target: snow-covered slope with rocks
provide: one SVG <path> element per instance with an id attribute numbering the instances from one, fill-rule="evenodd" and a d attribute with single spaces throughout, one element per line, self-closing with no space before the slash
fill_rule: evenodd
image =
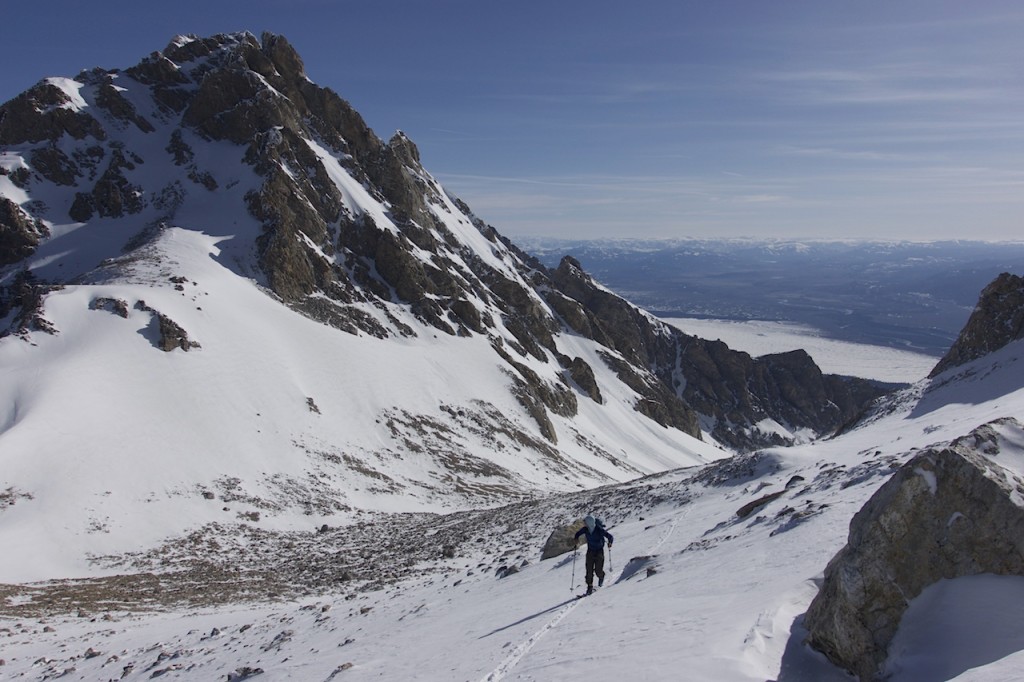
<path id="1" fill-rule="evenodd" d="M 439 510 L 500 503 L 544 491 L 576 489 L 721 457 L 715 444 L 640 416 L 633 408 L 641 397 L 617 378 L 592 340 L 565 334 L 538 346 L 531 319 L 550 337 L 556 319 L 526 278 L 529 270 L 512 250 L 443 191 L 414 159 L 415 149 L 401 134 L 385 146 L 333 95 L 308 83 L 286 42 L 241 34 L 209 40 L 177 39 L 164 51 L 123 72 L 92 71 L 75 80 L 51 77 L 5 107 L 0 122 L 2 199 L 8 212 L 3 253 L 0 359 L 0 442 L 4 497 L 0 581 L 76 576 L 95 570 L 88 557 L 141 548 L 208 523 L 306 529 L 355 521 L 365 512 Z M 590 370 L 601 400 L 590 398 L 561 358 Z M 339 242 L 339 233 L 357 233 L 360 238 Z M 361 254 L 353 243 L 376 241 Z M 386 200 L 381 184 L 398 186 Z"/>
<path id="2" fill-rule="evenodd" d="M 1024 459 L 1024 435 L 1013 421 L 1024 407 L 1021 339 L 968 360 L 862 410 L 881 390 L 869 382 L 823 374 L 804 351 L 754 356 L 674 330 L 593 281 L 574 258 L 548 270 L 502 238 L 433 180 L 404 134 L 381 142 L 338 96 L 313 84 L 283 38 L 237 34 L 178 40 L 130 69 L 48 79 L 0 110 L 0 675 L 21 679 L 471 679 L 634 679 L 799 680 L 845 679 L 845 674 L 802 646 L 801 619 L 826 563 L 844 543 L 849 520 L 893 470 L 916 453 L 997 420 L 1000 455 L 1012 468 Z M 962 646 L 930 647 L 913 623 L 935 625 L 934 600 L 963 598 L 956 580 L 911 609 L 889 666 L 898 679 L 918 679 L 923 655 L 947 677 L 981 665 L 1006 674 L 1021 673 L 1012 642 L 982 648 L 1012 616 L 994 612 Z M 578 602 L 583 566 L 569 554 L 540 562 L 540 549 L 550 532 L 593 510 L 605 518 L 616 538 L 605 588 Z M 963 589 L 1009 604 L 1019 583 L 973 581 Z"/>
<path id="3" fill-rule="evenodd" d="M 496 509 L 443 515 L 401 515 L 380 522 L 305 534 L 252 533 L 221 545 L 216 553 L 195 552 L 210 538 L 192 537 L 192 547 L 174 546 L 133 560 L 135 575 L 76 583 L 60 582 L 6 589 L 5 674 L 33 680 L 66 673 L 68 679 L 228 678 L 293 679 L 364 679 L 567 680 L 571 679 L 846 680 L 851 678 L 804 645 L 801 617 L 814 595 L 824 567 L 844 543 L 850 518 L 901 463 L 929 446 L 943 445 L 996 418 L 996 462 L 1024 476 L 1024 428 L 1006 419 L 1024 413 L 1024 378 L 1019 369 L 1024 346 L 1021 341 L 905 391 L 887 414 L 831 440 L 796 447 L 772 449 L 592 490 L 561 494 Z M 1024 643 L 1009 634 L 1019 622 L 1016 605 L 1024 577 L 977 576 L 937 584 L 912 603 L 886 664 L 892 680 L 1015 679 L 1024 673 Z M 569 554 L 539 562 L 540 549 L 549 531 L 590 511 L 604 516 L 616 540 L 607 557 L 607 582 L 595 595 L 581 600 L 583 559 Z M 949 605 L 984 604 L 984 615 Z"/>
<path id="4" fill-rule="evenodd" d="M 490 503 L 542 490 L 573 489 L 722 456 L 714 447 L 635 415 L 628 390 L 615 391 L 613 378 L 601 376 L 604 404 L 582 401 L 576 419 L 559 425 L 560 445 L 549 444 L 529 423 L 509 389 L 510 379 L 486 338 L 437 338 L 423 334 L 390 342 L 340 332 L 290 310 L 217 262 L 222 238 L 171 227 L 141 253 L 130 254 L 102 284 L 69 285 L 48 295 L 43 313 L 59 333 L 34 333 L 1 341 L 4 482 L 13 503 L 3 511 L 3 577 L 5 581 L 80 575 L 87 555 L 147 547 L 155 541 L 205 523 L 250 523 L 269 528 L 309 528 L 358 520 L 362 511 L 422 511 Z M 155 310 L 175 321 L 200 348 L 162 353 Z M 577 339 L 573 355 L 594 356 L 593 345 Z M 609 453 L 610 442 L 623 450 Z"/>
<path id="5" fill-rule="evenodd" d="M 298 530 L 349 523 L 375 512 L 452 510 L 499 504 L 553 491 L 585 488 L 721 458 L 734 449 L 828 434 L 882 390 L 867 381 L 824 375 L 804 352 L 759 358 L 684 335 L 599 286 L 570 258 L 551 271 L 524 254 L 445 191 L 421 165 L 416 147 L 403 133 L 381 141 L 343 99 L 308 79 L 298 56 L 282 36 L 240 34 L 179 38 L 126 70 L 89 70 L 74 78 L 50 77 L 0 107 L 0 484 L 2 495 L 0 582 L 78 576 L 106 570 L 95 558 L 144 548 L 208 525 Z"/>

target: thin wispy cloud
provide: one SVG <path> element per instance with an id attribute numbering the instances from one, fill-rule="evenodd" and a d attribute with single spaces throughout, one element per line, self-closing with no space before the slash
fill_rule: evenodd
<path id="1" fill-rule="evenodd" d="M 288 3 L 262 2 L 255 31 L 283 32 L 302 55 L 310 78 L 348 99 L 375 131 L 405 130 L 418 146 L 424 166 L 487 221 L 509 235 L 538 229 L 561 234 L 727 235 L 957 237 L 969 224 L 972 236 L 996 238 L 1019 234 L 1024 207 L 1020 159 L 1024 158 L 1024 40 L 1024 7 L 1016 0 L 952 2 L 866 0 L 858 3 L 674 2 L 659 0 L 641 13 L 596 0 L 583 12 L 563 4 L 524 9 L 494 5 L 486 11 L 454 11 L 452 3 L 347 3 L 307 0 L 318 10 L 306 19 Z M 6 100 L 44 76 L 74 76 L 82 67 L 126 68 L 183 31 L 207 36 L 231 28 L 244 2 L 229 0 L 195 9 L 164 4 L 140 6 L 130 32 L 124 30 L 127 15 L 101 3 L 62 3 L 63 22 L 54 22 L 48 4 L 20 3 L 3 16 L 18 50 L 8 50 L 0 74 L 0 99 Z M 382 51 L 379 31 L 337 31 L 357 24 L 387 27 L 388 49 Z"/>
<path id="2" fill-rule="evenodd" d="M 930 156 L 861 149 L 840 149 L 828 147 L 807 147 L 783 146 L 778 149 L 779 153 L 783 155 L 803 157 L 833 159 L 847 161 L 880 162 L 897 162 L 920 161 Z"/>

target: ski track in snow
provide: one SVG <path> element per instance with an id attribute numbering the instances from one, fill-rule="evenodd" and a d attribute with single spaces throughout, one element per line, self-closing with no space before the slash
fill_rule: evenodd
<path id="1" fill-rule="evenodd" d="M 580 604 L 583 600 L 577 599 L 565 606 L 543 626 L 526 640 L 522 642 L 490 673 L 481 679 L 481 682 L 497 682 L 510 672 L 516 665 L 536 644 L 547 632 L 554 628 Z"/>
<path id="2" fill-rule="evenodd" d="M 582 599 L 578 598 L 571 603 L 564 606 L 544 625 L 516 647 L 492 672 L 481 678 L 480 682 L 497 682 L 505 677 L 526 655 L 537 643 L 541 638 L 556 626 L 582 603 Z M 671 536 L 678 524 L 680 514 L 675 514 L 669 526 L 647 553 L 654 554 L 667 540 Z M 616 580 L 610 583 L 615 584 Z"/>
<path id="3" fill-rule="evenodd" d="M 652 547 L 648 550 L 648 554 L 654 554 L 667 540 L 671 536 L 678 524 L 680 514 L 676 514 L 673 519 L 669 527 Z"/>

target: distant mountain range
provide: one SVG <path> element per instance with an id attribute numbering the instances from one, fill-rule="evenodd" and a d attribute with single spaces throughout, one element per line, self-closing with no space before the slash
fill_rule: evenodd
<path id="1" fill-rule="evenodd" d="M 938 357 L 946 352 L 975 305 L 979 292 L 1000 273 L 1024 271 L 1024 242 L 993 243 L 968 240 L 923 242 L 836 240 L 804 241 L 752 239 L 610 240 L 569 240 L 521 237 L 518 244 L 548 266 L 556 263 L 566 253 L 574 255 L 597 280 L 640 306 L 661 316 L 796 321 L 816 328 L 832 338 L 917 351 Z"/>

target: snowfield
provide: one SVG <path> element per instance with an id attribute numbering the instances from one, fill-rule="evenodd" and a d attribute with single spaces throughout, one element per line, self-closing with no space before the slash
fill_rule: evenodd
<path id="1" fill-rule="evenodd" d="M 92 557 L 142 550 L 204 524 L 255 521 L 265 530 L 302 530 L 360 520 L 367 512 L 438 511 L 493 504 L 496 495 L 517 500 L 535 491 L 580 489 L 726 456 L 717 446 L 634 416 L 632 392 L 607 390 L 604 405 L 580 399 L 578 416 L 558 424 L 560 449 L 548 447 L 530 423 L 507 387 L 511 379 L 485 337 L 439 339 L 431 333 L 385 340 L 340 332 L 294 312 L 221 263 L 228 238 L 169 227 L 149 251 L 113 264 L 97 283 L 67 286 L 48 295 L 44 315 L 58 326 L 58 334 L 33 333 L 27 342 L 13 335 L 0 341 L 0 445 L 6 454 L 2 481 L 14 502 L 5 508 L 0 526 L 0 582 L 79 577 L 105 572 Z M 155 310 L 183 327 L 198 348 L 161 352 Z M 593 342 L 570 338 L 565 348 L 609 374 Z M 600 444 L 617 443 L 630 448 L 617 462 Z M 463 427 L 455 431 L 443 424 L 457 412 Z M 460 358 L 460 373 L 451 372 L 453 343 Z M 552 375 L 553 367 L 535 362 L 537 373 Z"/>
<path id="2" fill-rule="evenodd" d="M 379 520 L 380 528 L 344 527 L 288 538 L 294 549 L 265 549 L 266 539 L 240 538 L 206 561 L 250 571 L 263 561 L 271 572 L 293 571 L 296 558 L 320 572 L 291 594 L 257 594 L 211 607 L 221 586 L 200 584 L 189 605 L 168 605 L 157 588 L 150 599 L 105 613 L 103 597 L 68 615 L 57 615 L 45 600 L 59 595 L 58 583 L 6 588 L 7 617 L 3 622 L 5 675 L 12 679 L 151 679 L 242 679 L 259 673 L 259 679 L 575 680 L 846 680 L 850 677 L 804 646 L 800 617 L 815 594 L 825 564 L 844 545 L 849 519 L 899 464 L 926 446 L 946 443 L 995 418 L 1020 415 L 1024 404 L 1021 357 L 1024 343 L 1017 341 L 995 354 L 904 391 L 895 412 L 830 441 L 770 450 L 597 489 L 558 494 L 497 509 L 446 515 L 401 515 Z M 896 681 L 1020 679 L 1024 674 L 1019 604 L 1024 578 L 977 576 L 936 584 L 913 602 L 893 646 L 887 669 Z M 582 600 L 582 555 L 537 560 L 548 532 L 590 511 L 604 517 L 616 540 L 607 557 L 606 586 Z M 999 463 L 1024 474 L 1024 431 L 1001 427 Z M 158 570 L 167 595 L 174 595 L 174 559 L 136 558 L 140 571 Z M 370 572 L 338 581 L 341 567 L 376 566 Z M 737 512 L 754 501 L 754 510 L 743 517 Z"/>

